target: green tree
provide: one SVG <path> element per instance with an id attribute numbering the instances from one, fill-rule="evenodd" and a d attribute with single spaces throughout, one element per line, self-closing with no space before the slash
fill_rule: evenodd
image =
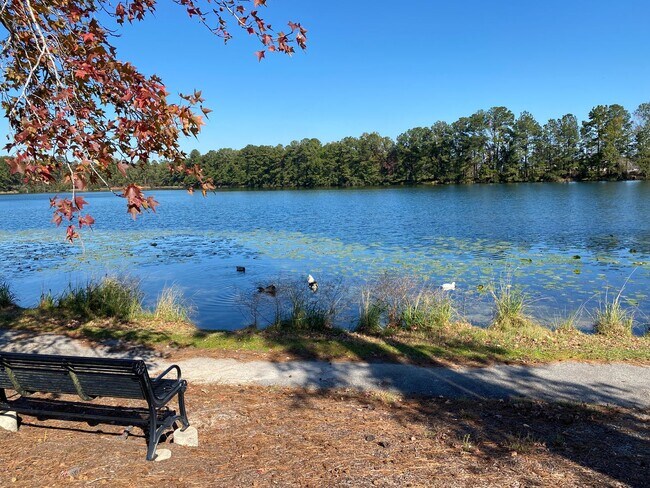
<path id="1" fill-rule="evenodd" d="M 382 184 L 382 169 L 386 164 L 393 149 L 394 143 L 390 138 L 380 136 L 378 133 L 374 132 L 369 134 L 364 132 L 358 140 L 358 164 L 353 174 L 356 181 L 365 186 L 372 186 Z"/>
<path id="2" fill-rule="evenodd" d="M 632 126 L 630 114 L 622 105 L 613 105 L 600 105 L 592 109 L 589 114 L 589 119 L 583 123 L 581 132 L 585 154 L 586 172 L 589 177 L 622 177 L 626 170 L 626 166 L 629 161 L 632 143 Z"/>
<path id="3" fill-rule="evenodd" d="M 502 178 L 506 181 L 537 181 L 541 176 L 536 165 L 536 157 L 542 136 L 542 127 L 529 112 L 522 112 L 513 125 L 512 134 L 512 145 L 509 162 Z"/>
<path id="4" fill-rule="evenodd" d="M 634 160 L 639 170 L 646 178 L 650 176 L 650 103 L 642 103 L 637 109 L 634 114 L 635 119 L 634 132 L 634 142 L 635 146 L 634 155 Z"/>
<path id="5" fill-rule="evenodd" d="M 535 157 L 539 179 L 549 181 L 578 178 L 579 174 L 581 156 L 580 147 L 580 131 L 577 119 L 574 115 L 568 114 L 558 119 L 550 119 L 543 127 L 542 134 L 537 147 Z"/>
<path id="6" fill-rule="evenodd" d="M 435 175 L 435 180 L 446 183 L 457 181 L 458 175 L 453 164 L 453 128 L 448 123 L 441 121 L 437 121 L 431 128 L 432 143 L 431 166 L 430 173 Z"/>
<path id="7" fill-rule="evenodd" d="M 469 117 L 462 117 L 451 125 L 451 137 L 452 171 L 458 183 L 473 183 L 481 180 L 481 176 L 485 171 L 487 156 L 487 114 L 483 111 L 479 111 Z"/>
<path id="8" fill-rule="evenodd" d="M 284 165 L 286 172 L 284 176 L 283 186 L 291 187 L 310 188 L 321 186 L 328 186 L 330 179 L 324 172 L 323 163 L 321 156 L 322 150 L 322 144 L 317 138 L 299 140 L 299 142 L 294 140 L 286 149 L 284 157 Z"/>
<path id="9" fill-rule="evenodd" d="M 513 113 L 508 108 L 501 106 L 490 108 L 486 115 L 487 127 L 488 165 L 484 165 L 483 178 L 487 181 L 498 181 L 501 175 L 506 174 L 506 167 L 509 160 L 509 152 L 511 148 L 513 133 L 513 127 L 515 118 Z"/>
<path id="10" fill-rule="evenodd" d="M 413 184 L 423 181 L 430 180 L 432 175 L 426 171 L 430 168 L 430 163 L 432 139 L 432 134 L 430 129 L 425 127 L 417 127 L 400 134 L 397 138 L 395 147 L 397 158 L 397 173 L 402 183 Z"/>

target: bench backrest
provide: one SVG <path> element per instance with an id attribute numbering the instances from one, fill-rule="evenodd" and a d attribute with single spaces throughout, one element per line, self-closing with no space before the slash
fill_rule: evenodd
<path id="1" fill-rule="evenodd" d="M 144 361 L 140 360 L 61 356 L 0 352 L 0 388 L 15 389 L 22 394 L 35 392 L 61 394 L 76 394 L 85 399 L 89 397 L 111 397 L 137 399 L 146 399 L 146 391 L 150 381 Z"/>

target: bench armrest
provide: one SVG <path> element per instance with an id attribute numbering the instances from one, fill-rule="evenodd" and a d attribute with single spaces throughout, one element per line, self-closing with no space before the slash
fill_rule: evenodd
<path id="1" fill-rule="evenodd" d="M 162 379 L 173 370 L 176 370 L 177 376 L 176 380 L 180 381 L 182 379 L 181 376 L 181 371 L 180 367 L 176 365 L 172 365 L 160 374 L 154 379 L 153 378 L 152 383 L 156 383 Z"/>
<path id="2" fill-rule="evenodd" d="M 169 389 L 162 392 L 155 392 L 155 384 L 152 393 L 152 399 L 151 399 L 156 407 L 161 407 L 165 405 L 175 396 L 180 392 L 185 391 L 187 385 L 186 381 L 181 379 L 174 382 L 173 386 Z"/>

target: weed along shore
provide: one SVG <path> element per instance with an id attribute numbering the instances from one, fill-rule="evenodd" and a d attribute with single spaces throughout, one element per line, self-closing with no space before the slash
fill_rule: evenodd
<path id="1" fill-rule="evenodd" d="M 493 321 L 489 327 L 477 327 L 458 316 L 452 296 L 440 290 L 425 290 L 413 287 L 414 282 L 403 278 L 384 277 L 381 282 L 360 294 L 358 322 L 354 331 L 333 326 L 341 298 L 338 294 L 321 295 L 293 284 L 279 285 L 274 296 L 265 296 L 277 313 L 272 324 L 264 328 L 250 327 L 236 331 L 213 331 L 197 329 L 191 322 L 192 308 L 177 287 L 162 290 L 154 307 L 147 310 L 142 304 L 143 294 L 135 282 L 111 278 L 70 289 L 59 297 L 44 295 L 38 307 L 27 309 L 16 307 L 9 283 L 0 284 L 0 328 L 43 333 L 58 333 L 94 341 L 117 340 L 123 343 L 156 348 L 174 347 L 186 352 L 239 358 L 283 360 L 294 359 L 407 363 L 417 365 L 484 366 L 497 363 L 525 364 L 564 361 L 627 362 L 650 365 L 650 334 L 636 335 L 632 333 L 633 317 L 617 298 L 597 309 L 594 315 L 595 332 L 583 332 L 574 325 L 575 314 L 559 319 L 549 327 L 535 322 L 528 314 L 528 303 L 524 293 L 507 285 L 496 287 L 490 292 L 493 299 Z M 260 295 L 253 295 L 255 305 L 260 306 Z"/>

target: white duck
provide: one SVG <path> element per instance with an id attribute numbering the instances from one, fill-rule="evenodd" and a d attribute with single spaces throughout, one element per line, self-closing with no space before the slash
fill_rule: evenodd
<path id="1" fill-rule="evenodd" d="M 441 289 L 444 291 L 454 291 L 456 288 L 456 283 L 455 281 L 451 283 L 444 283 L 441 285 Z"/>
<path id="2" fill-rule="evenodd" d="M 318 288 L 318 284 L 311 274 L 309 274 L 308 277 L 308 285 L 312 292 L 316 292 Z"/>

